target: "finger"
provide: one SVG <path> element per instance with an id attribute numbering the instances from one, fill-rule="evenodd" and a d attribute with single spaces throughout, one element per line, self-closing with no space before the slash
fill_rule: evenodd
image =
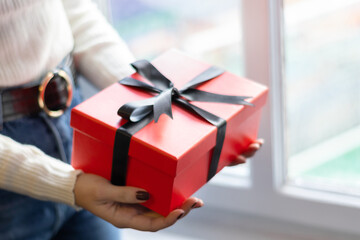
<path id="1" fill-rule="evenodd" d="M 244 158 L 249 158 L 253 156 L 254 156 L 255 153 L 260 149 L 260 145 L 258 143 L 254 143 L 250 145 L 247 150 L 242 153 L 241 152 L 241 156 L 246 157 Z"/>
<path id="2" fill-rule="evenodd" d="M 248 149 L 241 154 L 243 156 L 246 158 L 249 158 L 253 156 L 256 152 L 257 151 L 260 149 L 264 142 L 264 140 L 262 139 L 257 139 L 255 142 L 249 145 Z"/>
<path id="3" fill-rule="evenodd" d="M 235 166 L 237 165 L 246 163 L 246 157 L 242 155 L 238 155 L 240 156 L 237 156 L 237 158 L 231 162 L 230 163 L 228 166 Z"/>
<path id="4" fill-rule="evenodd" d="M 116 202 L 135 204 L 136 203 L 141 203 L 145 202 L 150 198 L 150 194 L 146 191 L 143 189 L 134 187 L 126 186 L 126 187 L 109 184 L 104 188 L 102 193 L 103 195 L 104 200 L 106 200 Z"/>
<path id="5" fill-rule="evenodd" d="M 190 211 L 192 209 L 196 206 L 198 205 L 199 207 L 203 205 L 203 204 L 202 200 L 199 199 L 194 197 L 190 197 L 192 198 L 187 199 L 183 204 L 181 208 L 182 209 L 184 210 L 184 214 L 181 218 L 186 216 Z"/>
<path id="6" fill-rule="evenodd" d="M 197 200 L 199 201 L 195 202 L 197 203 L 192 205 L 192 209 L 194 209 L 199 208 L 204 206 L 204 202 L 200 199 Z"/>
<path id="7" fill-rule="evenodd" d="M 258 139 L 254 142 L 260 144 L 260 147 L 264 144 L 265 140 L 261 138 Z"/>
<path id="8" fill-rule="evenodd" d="M 175 209 L 177 210 L 173 210 L 167 217 L 163 218 L 161 218 L 153 219 L 152 227 L 152 231 L 158 231 L 158 230 L 166 228 L 176 223 L 176 221 L 177 221 L 185 215 L 185 213 L 183 209 Z"/>

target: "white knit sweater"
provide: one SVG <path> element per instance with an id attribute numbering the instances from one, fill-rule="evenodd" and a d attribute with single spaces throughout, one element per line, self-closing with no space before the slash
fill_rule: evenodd
<path id="1" fill-rule="evenodd" d="M 73 51 L 76 66 L 84 76 L 97 86 L 102 88 L 133 72 L 129 65 L 134 59 L 123 41 L 118 36 L 98 10 L 96 6 L 89 0 L 0 0 L 0 87 L 19 85 L 38 78 L 46 72 L 56 66 L 69 52 Z M 74 206 L 74 198 L 73 189 L 76 178 L 80 171 L 76 171 L 71 166 L 44 154 L 43 152 L 32 146 L 20 144 L 7 137 L 0 135 L 0 188 L 31 196 L 40 199 L 61 202 Z"/>

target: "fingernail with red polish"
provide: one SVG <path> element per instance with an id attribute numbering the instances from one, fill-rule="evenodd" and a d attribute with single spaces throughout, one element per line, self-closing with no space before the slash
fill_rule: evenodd
<path id="1" fill-rule="evenodd" d="M 148 200 L 150 198 L 150 194 L 148 192 L 142 191 L 137 191 L 136 194 L 136 199 L 139 200 Z"/>

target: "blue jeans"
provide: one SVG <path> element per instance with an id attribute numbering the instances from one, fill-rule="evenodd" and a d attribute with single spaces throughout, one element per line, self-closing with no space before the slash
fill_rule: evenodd
<path id="1" fill-rule="evenodd" d="M 0 190 L 0 240 L 16 239 L 28 240 L 64 239 L 69 240 L 74 239 L 78 240 L 85 239 L 107 240 L 120 239 L 120 234 L 119 230 L 110 224 L 95 216 L 85 210 L 77 211 L 71 207 L 64 204 L 37 200 L 26 196 L 3 190 Z M 4 129 L 0 133 L 9 137 L 21 143 L 30 144 L 39 148 L 47 154 L 56 158 L 60 156 L 54 137 L 49 128 L 41 117 L 27 117 L 2 124 Z M 70 108 L 61 117 L 51 120 L 60 133 L 67 159 L 71 159 L 72 137 L 72 130 L 69 125 L 70 119 Z M 75 89 L 72 107 L 81 102 L 81 97 L 78 89 Z"/>

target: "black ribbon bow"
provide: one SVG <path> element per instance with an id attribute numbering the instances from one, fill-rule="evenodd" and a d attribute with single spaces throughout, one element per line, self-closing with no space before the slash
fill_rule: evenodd
<path id="1" fill-rule="evenodd" d="M 250 97 L 240 96 L 233 96 L 217 94 L 194 89 L 199 85 L 215 78 L 223 73 L 223 70 L 213 66 L 202 72 L 186 84 L 180 89 L 175 88 L 173 83 L 161 73 L 149 62 L 145 60 L 140 60 L 131 64 L 137 72 L 151 82 L 153 86 L 146 83 L 130 77 L 127 77 L 118 82 L 124 85 L 138 88 L 149 92 L 158 93 L 156 96 L 146 99 L 127 103 L 119 108 L 118 113 L 121 117 L 129 121 L 117 129 L 114 146 L 112 173 L 111 180 L 114 185 L 126 185 L 126 180 L 128 157 L 128 152 L 132 135 L 133 135 L 153 120 L 157 122 L 161 115 L 165 114 L 172 118 L 172 102 L 176 103 L 217 127 L 217 133 L 216 142 L 209 168 L 207 180 L 209 181 L 216 173 L 219 160 L 225 136 L 226 128 L 226 121 L 223 119 L 188 102 L 193 101 L 214 102 L 247 105 L 253 106 L 254 105 L 244 100 Z"/>

